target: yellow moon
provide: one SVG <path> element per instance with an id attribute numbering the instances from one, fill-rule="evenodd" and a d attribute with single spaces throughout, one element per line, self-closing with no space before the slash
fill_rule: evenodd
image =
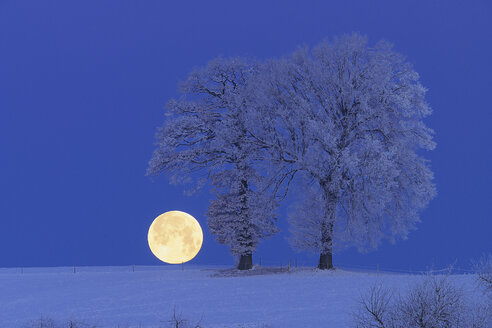
<path id="1" fill-rule="evenodd" d="M 151 225 L 148 232 L 148 240 L 149 246 L 153 254 L 159 259 L 164 262 L 172 264 L 178 264 L 186 262 L 194 258 L 200 250 L 203 240 L 203 232 L 199 223 L 194 217 L 184 212 L 178 211 L 169 211 L 158 216 Z"/>

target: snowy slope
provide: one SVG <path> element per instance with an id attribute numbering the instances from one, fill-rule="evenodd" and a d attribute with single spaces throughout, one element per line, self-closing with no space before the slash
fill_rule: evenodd
<path id="1" fill-rule="evenodd" d="M 0 269 L 0 327 L 21 327 L 29 321 L 45 316 L 65 321 L 71 319 L 93 324 L 99 327 L 136 326 L 154 327 L 165 326 L 164 321 L 169 319 L 174 309 L 192 322 L 202 318 L 201 325 L 205 327 L 262 327 L 262 325 L 276 327 L 348 327 L 350 323 L 350 314 L 360 293 L 376 281 L 383 281 L 385 286 L 405 288 L 419 276 L 410 275 L 365 273 L 344 271 L 322 272 L 310 269 L 300 269 L 286 273 L 232 276 L 222 273 L 218 275 L 219 267 L 185 266 L 184 272 L 179 265 L 158 267 L 136 267 L 133 273 L 131 267 L 105 267 L 77 268 L 77 273 L 73 274 L 73 268 L 37 268 L 25 269 L 22 275 L 19 269 Z M 471 295 L 476 293 L 472 275 L 457 275 L 452 278 Z"/>

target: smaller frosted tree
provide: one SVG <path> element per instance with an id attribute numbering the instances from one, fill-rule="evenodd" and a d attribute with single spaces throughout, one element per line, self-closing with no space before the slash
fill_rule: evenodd
<path id="1" fill-rule="evenodd" d="M 157 147 L 149 164 L 148 173 L 154 175 L 164 172 L 170 176 L 171 182 L 180 183 L 195 181 L 195 189 L 200 188 L 208 179 L 213 187 L 217 198 L 211 202 L 208 212 L 208 221 L 211 232 L 216 236 L 218 242 L 228 245 L 233 255 L 240 256 L 239 269 L 250 269 L 252 265 L 252 254 L 262 239 L 276 232 L 273 202 L 263 201 L 268 197 L 261 192 L 262 178 L 254 164 L 261 161 L 261 149 L 252 141 L 246 125 L 248 114 L 247 87 L 250 77 L 256 73 L 256 64 L 239 58 L 213 60 L 204 68 L 192 72 L 181 88 L 182 97 L 177 100 L 171 100 L 168 105 L 168 118 L 157 134 Z"/>
<path id="2" fill-rule="evenodd" d="M 260 186 L 264 184 L 264 178 L 260 176 L 253 170 L 246 172 L 235 170 L 227 170 L 214 175 L 211 182 L 215 187 L 216 199 L 212 200 L 207 212 L 209 229 L 215 235 L 218 242 L 224 244 L 229 245 L 231 253 L 239 258 L 238 269 L 247 269 L 252 267 L 252 257 L 250 256 L 256 249 L 261 240 L 277 232 L 274 220 L 265 218 L 275 218 L 276 201 L 267 193 L 251 189 L 252 185 Z M 238 174 L 246 174 L 239 177 Z"/>

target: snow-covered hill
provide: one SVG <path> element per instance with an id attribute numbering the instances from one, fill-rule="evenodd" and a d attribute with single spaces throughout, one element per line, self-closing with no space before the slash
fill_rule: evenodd
<path id="1" fill-rule="evenodd" d="M 378 280 L 388 287 L 406 288 L 420 276 L 412 275 L 353 272 L 340 270 L 323 272 L 311 269 L 300 269 L 275 273 L 259 269 L 246 275 L 232 272 L 219 267 L 185 266 L 183 271 L 181 266 L 138 267 L 133 272 L 131 267 L 95 267 L 77 268 L 75 275 L 72 268 L 25 268 L 22 274 L 19 269 L 0 269 L 0 327 L 20 327 L 43 316 L 61 321 L 74 320 L 105 327 L 165 327 L 174 310 L 192 323 L 201 320 L 201 327 L 350 327 L 351 314 L 360 294 Z M 470 295 L 477 294 L 473 275 L 456 275 L 451 278 Z"/>

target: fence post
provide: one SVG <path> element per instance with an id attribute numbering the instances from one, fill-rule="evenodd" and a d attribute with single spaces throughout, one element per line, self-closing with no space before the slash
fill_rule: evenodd
<path id="1" fill-rule="evenodd" d="M 184 262 L 182 260 L 182 271 L 184 271 Z"/>
<path id="2" fill-rule="evenodd" d="M 261 255 L 259 258 L 259 266 L 261 266 Z"/>
<path id="3" fill-rule="evenodd" d="M 73 272 L 75 275 L 76 271 L 76 267 L 74 264 L 73 268 Z"/>
<path id="4" fill-rule="evenodd" d="M 297 262 L 297 258 L 295 258 L 295 265 L 296 269 L 298 265 Z"/>
<path id="5" fill-rule="evenodd" d="M 132 272 L 135 272 L 135 268 L 133 264 L 132 267 Z"/>

